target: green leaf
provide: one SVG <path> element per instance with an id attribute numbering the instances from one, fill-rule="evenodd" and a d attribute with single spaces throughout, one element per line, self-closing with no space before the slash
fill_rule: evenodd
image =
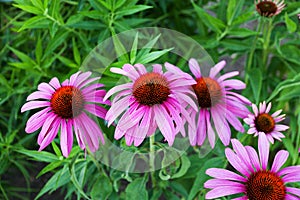
<path id="1" fill-rule="evenodd" d="M 59 148 L 53 140 L 51 143 L 51 144 L 54 151 L 57 156 L 57 157 L 61 157 L 62 155 L 62 154 Z"/>
<path id="2" fill-rule="evenodd" d="M 59 160 L 56 155 L 53 154 L 48 152 L 42 151 L 27 150 L 23 149 L 25 150 L 18 150 L 16 151 L 22 154 L 26 155 L 32 158 L 33 158 L 33 160 L 44 162 L 50 162 L 48 163 L 53 162 Z"/>
<path id="3" fill-rule="evenodd" d="M 260 95 L 262 87 L 262 78 L 263 80 L 262 74 L 260 69 L 256 68 L 252 69 L 248 73 L 250 82 L 254 97 L 256 104 L 258 104 L 260 100 Z"/>
<path id="4" fill-rule="evenodd" d="M 235 19 L 233 20 L 232 25 L 238 25 L 246 22 L 250 20 L 254 15 L 253 14 L 254 12 L 251 8 L 251 11 L 247 12 L 243 13 L 245 14 L 240 15 Z"/>
<path id="5" fill-rule="evenodd" d="M 68 37 L 69 33 L 68 31 L 62 31 L 58 33 L 57 33 L 54 38 L 51 39 L 48 44 L 46 48 L 45 53 L 43 57 L 44 60 L 47 56 L 48 56 L 54 52 L 54 50 L 64 42 L 66 42 L 66 38 Z"/>
<path id="6" fill-rule="evenodd" d="M 19 32 L 20 32 L 26 29 L 41 28 L 45 28 L 49 25 L 50 21 L 46 17 L 42 16 L 37 16 L 33 17 L 25 21 L 23 25 L 18 31 Z"/>
<path id="7" fill-rule="evenodd" d="M 137 50 L 138 40 L 138 33 L 137 31 L 132 47 L 130 53 L 130 63 L 133 64 L 134 64 L 134 63 L 136 59 Z"/>
<path id="8" fill-rule="evenodd" d="M 285 13 L 285 21 L 288 31 L 291 33 L 295 32 L 297 29 L 297 25 L 294 21 L 290 19 L 287 13 Z"/>
<path id="9" fill-rule="evenodd" d="M 65 65 L 71 68 L 78 68 L 78 65 L 72 61 L 72 60 L 62 56 L 58 55 L 57 54 L 57 58 Z"/>
<path id="10" fill-rule="evenodd" d="M 180 158 L 181 162 L 181 165 L 179 171 L 175 174 L 171 176 L 172 180 L 174 178 L 178 178 L 183 176 L 188 170 L 191 165 L 190 161 L 186 155 L 182 155 Z"/>
<path id="11" fill-rule="evenodd" d="M 12 5 L 23 10 L 30 13 L 38 15 L 42 15 L 43 13 L 44 12 L 40 9 L 33 6 L 28 5 L 14 4 Z"/>
<path id="12" fill-rule="evenodd" d="M 27 55 L 24 53 L 20 51 L 9 46 L 8 47 L 19 59 L 25 63 L 26 63 L 33 66 L 36 65 L 35 61 Z"/>
<path id="13" fill-rule="evenodd" d="M 136 179 L 128 185 L 125 191 L 126 195 L 126 199 L 129 200 L 139 200 L 143 199 L 144 200 L 148 200 L 148 194 L 146 188 L 146 179 L 145 177 L 141 177 Z"/>
<path id="14" fill-rule="evenodd" d="M 42 10 L 44 10 L 44 6 L 43 3 L 39 0 L 31 0 L 32 4 L 36 7 Z"/>
<path id="15" fill-rule="evenodd" d="M 292 87 L 299 86 L 300 84 L 300 74 L 297 75 L 293 78 L 288 79 L 278 84 L 276 88 L 275 88 L 270 96 L 267 101 L 269 102 L 270 101 L 284 89 L 286 89 Z"/>
<path id="16" fill-rule="evenodd" d="M 117 17 L 118 15 L 120 16 L 131 15 L 136 13 L 147 9 L 152 8 L 152 6 L 142 5 L 135 5 L 131 7 L 123 7 L 123 9 L 116 12 Z"/>
<path id="17" fill-rule="evenodd" d="M 146 56 L 141 57 L 138 59 L 137 60 L 138 63 L 144 63 L 142 64 L 150 63 L 150 62 L 155 60 L 162 56 L 173 49 L 174 48 L 168 48 L 170 49 L 166 49 L 159 51 L 155 51 L 145 55 Z"/>
<path id="18" fill-rule="evenodd" d="M 79 51 L 77 47 L 77 45 L 74 37 L 72 38 L 72 42 L 73 46 L 72 44 L 73 48 L 73 54 L 75 62 L 79 65 L 81 64 L 81 59 Z"/>
<path id="19" fill-rule="evenodd" d="M 39 63 L 40 65 L 42 54 L 43 54 L 42 41 L 40 36 L 39 34 L 37 41 L 35 52 L 36 59 L 37 63 Z"/>
<path id="20" fill-rule="evenodd" d="M 225 48 L 226 48 L 230 50 L 239 51 L 243 51 L 247 50 L 251 48 L 251 46 L 250 46 L 248 41 L 246 41 L 235 39 L 225 39 L 220 42 Z"/>
<path id="21" fill-rule="evenodd" d="M 63 161 L 57 160 L 59 161 L 52 162 L 45 166 L 39 173 L 36 177 L 37 178 L 38 178 L 46 173 L 51 171 L 57 168 L 63 164 Z"/>
<path id="22" fill-rule="evenodd" d="M 111 31 L 113 32 L 113 36 L 112 37 L 116 53 L 117 53 L 117 56 L 120 62 L 121 61 L 129 62 L 129 56 L 128 58 L 127 52 L 125 48 L 121 42 L 118 37 L 114 32 L 115 31 Z"/>
<path id="23" fill-rule="evenodd" d="M 222 33 L 222 29 L 224 29 L 226 27 L 224 23 L 220 20 L 219 19 L 214 17 L 209 14 L 203 9 L 197 5 L 193 2 L 192 1 L 193 7 L 194 7 L 196 12 L 200 19 L 207 27 L 211 29 L 215 32 L 218 32 L 220 34 Z"/>
<path id="24" fill-rule="evenodd" d="M 227 19 L 227 23 L 230 25 L 232 21 L 234 15 L 234 11 L 236 6 L 236 1 L 238 0 L 229 0 L 227 9 L 227 13 L 226 17 Z"/>
<path id="25" fill-rule="evenodd" d="M 248 29 L 244 28 L 232 28 L 234 29 L 230 29 L 228 32 L 228 35 L 239 37 L 243 38 L 246 37 L 252 36 L 258 34 L 258 32 Z"/>
<path id="26" fill-rule="evenodd" d="M 209 176 L 205 174 L 206 170 L 209 168 L 214 168 L 223 167 L 224 163 L 224 159 L 219 157 L 217 158 L 211 158 L 210 160 L 203 162 L 203 167 L 201 168 L 196 176 L 195 180 L 193 183 L 193 185 L 189 193 L 188 200 L 193 200 L 197 194 L 202 188 L 201 186 L 203 186 L 205 181 L 208 180 Z"/>
<path id="27" fill-rule="evenodd" d="M 110 199 L 108 198 L 113 191 L 112 184 L 108 177 L 107 177 L 103 175 L 99 175 L 101 176 L 97 176 L 97 181 L 94 183 L 91 191 L 91 195 L 92 199 Z"/>
<path id="28" fill-rule="evenodd" d="M 56 172 L 48 181 L 40 191 L 36 197 L 35 196 L 35 200 L 40 198 L 41 196 L 50 191 L 55 191 L 57 188 L 62 186 L 70 182 L 70 178 L 71 178 L 67 165 L 65 165 L 62 169 Z"/>

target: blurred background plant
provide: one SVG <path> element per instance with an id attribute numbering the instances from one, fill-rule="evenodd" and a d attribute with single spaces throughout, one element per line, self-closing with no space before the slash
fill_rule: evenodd
<path id="1" fill-rule="evenodd" d="M 256 11 L 253 1 L 237 0 L 192 1 L 170 0 L 161 1 L 157 0 L 138 1 L 134 0 L 81 0 L 77 1 L 67 0 L 0 0 L 0 113 L 0 199 L 51 199 L 55 198 L 76 199 L 203 199 L 206 192 L 202 185 L 208 178 L 205 174 L 205 169 L 213 167 L 226 167 L 223 144 L 217 143 L 216 148 L 205 157 L 199 157 L 197 147 L 188 149 L 184 155 L 171 165 L 155 172 L 153 181 L 147 174 L 134 174 L 115 170 L 103 165 L 92 155 L 86 155 L 76 146 L 68 158 L 63 158 L 58 147 L 59 143 L 58 138 L 44 152 L 37 152 L 38 147 L 36 143 L 37 133 L 27 135 L 24 130 L 25 124 L 31 112 L 20 114 L 20 108 L 24 103 L 28 94 L 35 90 L 40 82 L 47 82 L 54 76 L 64 80 L 77 71 L 86 57 L 97 44 L 118 33 L 135 28 L 158 26 L 179 31 L 199 42 L 211 56 L 215 63 L 222 59 L 226 59 L 231 69 L 238 69 L 247 83 L 247 89 L 242 93 L 255 103 L 265 100 L 272 101 L 274 110 L 282 108 L 287 115 L 286 123 L 290 126 L 282 143 L 278 142 L 271 146 L 272 157 L 278 149 L 288 149 L 290 156 L 287 165 L 300 164 L 298 149 L 300 145 L 300 88 L 300 64 L 299 60 L 300 50 L 299 22 L 297 16 L 300 11 L 300 2 L 296 0 L 286 1 L 286 6 L 280 14 L 271 18 L 263 18 Z M 249 135 L 233 132 L 233 136 L 242 140 L 245 145 L 255 145 L 257 140 Z M 122 140 L 115 143 L 134 152 L 148 151 L 148 143 L 139 148 L 126 146 Z M 168 51 L 160 51 L 148 58 L 147 62 L 155 60 L 167 61 L 165 55 Z M 121 57 L 112 65 L 121 67 L 122 63 L 132 63 L 129 54 Z M 112 141 L 113 128 L 107 129 L 103 123 L 102 127 L 107 133 Z M 109 77 L 103 81 L 108 87 L 112 86 L 113 80 Z M 185 62 L 176 63 L 184 70 Z M 156 184 L 152 188 L 154 180 Z"/>

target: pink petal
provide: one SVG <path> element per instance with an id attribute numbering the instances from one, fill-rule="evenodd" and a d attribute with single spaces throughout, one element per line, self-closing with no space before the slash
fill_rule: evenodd
<path id="1" fill-rule="evenodd" d="M 247 151 L 249 157 L 253 166 L 256 170 L 257 171 L 261 170 L 260 169 L 260 164 L 259 160 L 258 155 L 254 148 L 250 146 L 245 146 L 245 148 Z"/>
<path id="2" fill-rule="evenodd" d="M 237 71 L 231 71 L 233 72 L 226 73 L 221 76 L 217 79 L 217 82 L 221 82 L 224 81 L 224 80 L 238 75 L 240 73 Z"/>
<path id="3" fill-rule="evenodd" d="M 229 79 L 231 80 L 226 80 L 222 82 L 222 85 L 225 87 L 229 87 L 233 89 L 238 90 L 245 89 L 246 85 L 246 84 L 239 80 L 235 79 Z"/>
<path id="4" fill-rule="evenodd" d="M 253 172 L 254 172 L 251 162 L 250 157 L 248 155 L 247 151 L 243 145 L 236 139 L 232 139 L 231 142 L 234 150 L 237 154 L 238 157 L 243 161 L 246 166 L 248 171 Z"/>
<path id="5" fill-rule="evenodd" d="M 247 179 L 231 171 L 224 169 L 215 168 L 211 168 L 207 170 L 206 169 L 206 174 L 214 178 L 221 179 L 236 181 L 242 182 L 246 182 L 247 180 Z"/>
<path id="6" fill-rule="evenodd" d="M 28 110 L 39 108 L 43 107 L 50 106 L 50 102 L 48 101 L 31 101 L 26 103 L 22 106 L 21 111 L 22 112 L 24 112 Z"/>
<path id="7" fill-rule="evenodd" d="M 207 188 L 211 189 L 219 187 L 227 186 L 240 187 L 245 187 L 244 184 L 241 183 L 228 180 L 220 179 L 211 179 L 209 180 L 204 183 L 204 187 Z"/>
<path id="8" fill-rule="evenodd" d="M 282 150 L 278 152 L 275 157 L 273 161 L 273 165 L 272 166 L 271 171 L 276 173 L 277 172 L 278 172 L 281 167 L 286 161 L 289 155 L 288 151 Z"/>
<path id="9" fill-rule="evenodd" d="M 110 126 L 117 117 L 128 108 L 129 104 L 129 102 L 130 96 L 126 97 L 125 97 L 114 104 L 111 107 L 108 111 L 106 115 L 105 119 L 108 120 L 108 126 Z"/>
<path id="10" fill-rule="evenodd" d="M 59 118 L 55 115 L 57 114 L 52 113 L 48 113 L 48 118 L 46 118 L 45 122 L 41 130 L 41 131 L 38 136 L 38 140 L 37 141 L 40 146 L 42 142 L 48 133 L 51 128 L 52 125 L 56 118 Z"/>
<path id="11" fill-rule="evenodd" d="M 89 84 L 100 79 L 100 77 L 93 77 L 95 78 L 90 78 L 81 83 L 81 85 L 77 88 L 82 89 L 83 88 Z"/>
<path id="12" fill-rule="evenodd" d="M 248 177 L 250 176 L 250 174 L 248 170 L 249 170 L 248 168 L 243 162 L 239 156 L 234 153 L 231 149 L 227 148 L 225 150 L 225 154 L 228 160 L 233 167 L 242 174 Z"/>
<path id="13" fill-rule="evenodd" d="M 104 97 L 104 101 L 106 101 L 109 97 L 113 95 L 113 94 L 126 89 L 130 89 L 131 88 L 133 84 L 131 83 L 127 83 L 125 84 L 119 85 L 114 87 L 108 91 Z"/>
<path id="14" fill-rule="evenodd" d="M 74 86 L 80 88 L 82 87 L 82 83 L 83 83 L 90 77 L 92 73 L 89 71 L 87 72 L 86 72 L 79 74 L 77 78 L 74 83 Z M 71 86 L 71 83 L 70 84 Z"/>
<path id="15" fill-rule="evenodd" d="M 282 109 L 277 111 L 271 115 L 273 118 L 277 117 L 282 111 Z"/>
<path id="16" fill-rule="evenodd" d="M 206 138 L 207 130 L 207 120 L 210 120 L 210 116 L 208 114 L 208 119 L 206 119 L 206 111 L 202 109 L 200 109 L 198 118 L 197 129 L 197 143 L 198 145 L 202 145 L 204 142 Z M 210 144 L 212 144 L 211 145 L 213 149 L 215 139 L 214 137 L 215 133 L 212 130 L 211 125 L 210 127 L 210 131 L 209 133 L 212 141 L 213 140 Z"/>
<path id="17" fill-rule="evenodd" d="M 122 69 L 128 73 L 133 81 L 140 77 L 139 73 L 138 73 L 134 67 L 130 64 L 124 64 L 122 68 Z"/>
<path id="18" fill-rule="evenodd" d="M 168 143 L 170 147 L 173 143 L 175 138 L 174 132 L 173 123 L 167 112 L 163 107 L 158 105 L 154 105 L 153 107 L 153 111 L 155 115 L 154 118 L 158 126 L 158 127 L 165 138 L 168 142 Z"/>
<path id="19" fill-rule="evenodd" d="M 265 134 L 264 133 L 260 133 L 259 136 L 258 142 L 259 156 L 263 171 L 267 169 L 269 153 L 269 147 L 270 145 Z"/>
<path id="20" fill-rule="evenodd" d="M 284 131 L 288 129 L 289 127 L 289 126 L 278 124 L 276 126 L 275 124 L 275 129 L 273 130 L 278 131 Z"/>
<path id="21" fill-rule="evenodd" d="M 51 79 L 49 83 L 50 85 L 56 89 L 56 90 L 60 88 L 61 86 L 58 79 L 55 77 Z"/>
<path id="22" fill-rule="evenodd" d="M 150 122 L 152 115 L 152 109 L 149 108 L 144 111 L 144 115 L 139 126 L 137 128 L 136 137 L 134 141 L 134 145 L 137 146 L 138 146 L 142 143 L 145 138 L 150 126 Z"/>
<path id="23" fill-rule="evenodd" d="M 287 174 L 300 173 L 300 165 L 296 166 L 291 166 L 284 168 L 277 173 L 279 176 L 282 176 Z"/>
<path id="24" fill-rule="evenodd" d="M 289 194 L 286 194 L 285 196 L 286 200 L 299 200 L 299 198 Z"/>
<path id="25" fill-rule="evenodd" d="M 218 108 L 216 106 L 211 108 L 211 112 L 213 120 L 216 130 L 217 134 L 218 134 L 220 139 L 225 146 L 229 145 L 230 141 L 231 134 L 227 121 L 225 120 L 224 113 L 220 112 Z"/>
<path id="26" fill-rule="evenodd" d="M 78 72 L 72 75 L 71 74 L 70 81 L 69 81 L 70 85 L 74 85 L 75 82 L 76 81 L 79 74 L 81 73 L 81 71 L 78 71 Z M 64 85 L 63 83 L 62 85 Z M 69 84 L 68 84 L 69 85 Z"/>
<path id="27" fill-rule="evenodd" d="M 193 99 L 191 98 L 187 95 L 180 93 L 176 93 L 176 94 L 175 96 L 182 101 L 186 102 L 186 103 L 192 107 L 195 111 L 198 111 L 198 107 Z"/>
<path id="28" fill-rule="evenodd" d="M 54 118 L 52 125 L 51 123 L 51 127 L 47 130 L 47 132 L 44 136 L 40 142 L 40 146 L 39 151 L 41 151 L 42 150 L 52 142 L 56 136 L 57 135 L 60 123 L 60 119 L 56 118 L 55 120 Z"/>
<path id="29" fill-rule="evenodd" d="M 242 133 L 244 132 L 244 128 L 241 123 L 237 118 L 235 115 L 234 115 L 229 111 L 226 112 L 225 110 L 223 111 L 227 113 L 226 114 L 227 120 L 234 128 L 236 130 Z"/>
<path id="30" fill-rule="evenodd" d="M 45 99 L 50 100 L 52 96 L 50 93 L 46 92 L 37 91 L 32 93 L 27 97 L 27 99 L 25 100 L 29 101 L 37 99 Z"/>
<path id="31" fill-rule="evenodd" d="M 190 70 L 196 78 L 200 78 L 201 76 L 201 70 L 197 61 L 193 58 L 192 57 L 189 61 L 189 66 Z"/>
<path id="32" fill-rule="evenodd" d="M 43 92 L 50 93 L 51 94 L 55 92 L 54 88 L 52 87 L 47 83 L 40 83 L 38 86 L 38 90 L 42 91 Z"/>
<path id="33" fill-rule="evenodd" d="M 216 199 L 216 198 L 230 195 L 235 194 L 241 193 L 245 192 L 245 188 L 240 186 L 221 186 L 223 187 L 218 187 L 213 189 L 206 194 L 206 199 Z"/>
<path id="34" fill-rule="evenodd" d="M 265 111 L 265 113 L 269 113 L 270 110 L 272 105 L 271 102 L 269 102 Z"/>
<path id="35" fill-rule="evenodd" d="M 209 76 L 211 78 L 215 78 L 216 75 L 225 67 L 226 63 L 227 62 L 223 60 L 218 63 L 212 68 L 211 68 Z"/>
<path id="36" fill-rule="evenodd" d="M 138 71 L 140 74 L 141 75 L 148 73 L 147 72 L 147 71 L 144 65 L 139 63 L 135 64 L 134 66 Z"/>
<path id="37" fill-rule="evenodd" d="M 286 187 L 286 191 L 296 196 L 300 197 L 300 189 L 298 188 Z"/>
<path id="38" fill-rule="evenodd" d="M 298 173 L 294 172 L 296 173 L 291 173 L 284 176 L 282 179 L 285 183 L 287 183 L 300 182 L 300 174 L 298 170 Z"/>
<path id="39" fill-rule="evenodd" d="M 25 130 L 27 133 L 31 133 L 37 130 L 43 125 L 45 121 L 48 117 L 48 112 L 51 108 L 48 107 L 36 113 L 29 118 L 26 124 Z"/>
<path id="40" fill-rule="evenodd" d="M 100 106 L 92 104 L 85 104 L 85 110 L 86 110 L 96 116 L 100 118 L 105 119 L 105 118 L 107 111 L 106 109 Z"/>
<path id="41" fill-rule="evenodd" d="M 205 111 L 207 110 L 203 111 L 205 112 L 206 118 L 207 134 L 208 139 L 210 144 L 213 149 L 215 145 L 215 132 L 212 127 L 211 124 L 210 119 L 210 115 L 209 111 Z"/>
<path id="42" fill-rule="evenodd" d="M 153 64 L 153 72 L 155 72 L 161 74 L 163 73 L 162 69 L 162 65 L 158 64 Z"/>
<path id="43" fill-rule="evenodd" d="M 65 121 L 67 120 L 61 120 L 61 128 L 60 143 L 62 152 L 65 157 L 67 158 L 71 151 L 73 143 L 73 139 L 72 124 L 72 120 L 68 120 L 68 122 Z"/>
<path id="44" fill-rule="evenodd" d="M 255 115 L 256 116 L 258 116 L 258 109 L 256 105 L 254 104 L 252 104 L 252 108 Z"/>

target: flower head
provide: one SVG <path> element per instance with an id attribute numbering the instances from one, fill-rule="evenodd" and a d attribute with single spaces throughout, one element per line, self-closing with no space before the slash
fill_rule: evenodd
<path id="1" fill-rule="evenodd" d="M 238 140 L 234 139 L 231 140 L 233 149 L 228 148 L 224 151 L 229 162 L 241 175 L 225 169 L 211 168 L 206 171 L 207 174 L 215 179 L 208 180 L 204 185 L 205 188 L 213 189 L 206 194 L 206 199 L 214 199 L 225 196 L 241 193 L 243 196 L 234 199 L 245 200 L 257 200 L 255 199 L 264 200 L 283 200 L 288 199 L 295 200 L 300 198 L 300 190 L 296 188 L 290 187 L 286 184 L 300 181 L 300 165 L 296 166 L 291 166 L 281 169 L 280 169 L 287 159 L 289 155 L 288 151 L 282 150 L 277 153 L 273 161 L 273 163 L 270 169 L 268 169 L 269 146 L 266 136 L 263 133 L 259 140 L 258 146 L 259 154 L 250 146 L 243 146 Z"/>
<path id="2" fill-rule="evenodd" d="M 183 72 L 175 66 L 165 62 L 166 73 L 162 71 L 162 66 L 154 63 L 152 72 L 148 72 L 143 64 L 137 64 L 133 66 L 129 64 L 125 64 L 122 69 L 116 68 L 111 68 L 112 72 L 123 75 L 131 79 L 131 82 L 113 87 L 106 95 L 104 99 L 108 98 L 113 94 L 118 93 L 112 101 L 111 108 L 107 111 L 106 119 L 110 125 L 120 116 L 121 116 L 117 123 L 115 134 L 115 139 L 119 139 L 125 135 L 126 144 L 138 146 L 142 143 L 146 136 L 152 135 L 158 128 L 170 146 L 174 143 L 175 135 L 180 131 L 185 136 L 184 124 L 191 121 L 186 109 L 186 105 L 190 105 L 193 109 L 197 110 L 197 106 L 189 95 L 189 87 L 195 83 L 191 76 Z"/>
<path id="3" fill-rule="evenodd" d="M 70 80 L 65 80 L 61 85 L 56 77 L 52 78 L 49 83 L 42 83 L 38 85 L 38 91 L 34 92 L 27 97 L 28 102 L 23 105 L 20 112 L 38 108 L 45 108 L 31 116 L 27 122 L 25 130 L 27 133 L 31 133 L 42 127 L 38 137 L 39 151 L 40 151 L 50 144 L 56 136 L 60 129 L 60 139 L 61 149 L 64 156 L 67 157 L 72 149 L 73 141 L 73 128 L 78 142 L 81 149 L 86 149 L 86 144 L 93 153 L 99 148 L 99 138 L 104 144 L 104 138 L 100 129 L 94 120 L 91 119 L 86 113 L 90 113 L 101 118 L 105 118 L 106 110 L 102 107 L 94 103 L 106 104 L 110 104 L 109 101 L 103 101 L 103 98 L 106 93 L 105 90 L 99 90 L 104 84 L 92 83 L 101 78 L 88 78 L 91 76 L 91 72 L 86 72 L 84 73 L 78 72 L 70 77 Z"/>
<path id="4" fill-rule="evenodd" d="M 284 0 L 255 0 L 256 8 L 257 12 L 262 16 L 269 17 L 271 17 L 275 15 L 278 15 L 283 9 L 285 7 Z"/>
<path id="5" fill-rule="evenodd" d="M 190 69 L 196 79 L 197 83 L 192 86 L 197 98 L 197 100 L 200 111 L 190 110 L 192 120 L 197 128 L 196 131 L 189 131 L 190 144 L 195 145 L 202 145 L 207 135 L 211 146 L 213 148 L 215 144 L 215 130 L 224 145 L 228 145 L 230 143 L 231 133 L 229 125 L 230 124 L 238 131 L 243 132 L 244 128 L 238 118 L 245 118 L 249 112 L 246 106 L 252 104 L 249 100 L 241 95 L 231 91 L 233 89 L 240 90 L 245 88 L 245 85 L 242 81 L 234 79 L 227 79 L 239 74 L 238 71 L 229 72 L 219 77 L 216 76 L 226 65 L 226 61 L 221 61 L 212 68 L 211 68 L 209 76 L 202 76 L 200 68 L 196 60 L 194 59 L 190 59 L 189 64 Z"/>
<path id="6" fill-rule="evenodd" d="M 254 104 L 252 104 L 253 114 L 249 114 L 247 118 L 244 119 L 244 122 L 250 126 L 250 128 L 247 133 L 250 134 L 254 134 L 254 136 L 258 136 L 260 132 L 266 135 L 269 141 L 273 144 L 274 142 L 274 138 L 280 141 L 282 140 L 280 139 L 286 137 L 279 131 L 284 131 L 288 129 L 289 127 L 285 125 L 278 124 L 278 122 L 280 122 L 285 119 L 285 114 L 279 115 L 282 111 L 281 109 L 270 115 L 269 112 L 271 108 L 271 102 L 267 105 L 265 101 L 261 103 L 260 102 L 259 108 Z"/>

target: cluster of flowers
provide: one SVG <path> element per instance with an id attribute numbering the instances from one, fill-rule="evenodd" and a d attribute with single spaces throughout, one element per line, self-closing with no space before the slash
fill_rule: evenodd
<path id="1" fill-rule="evenodd" d="M 243 193 L 248 196 L 237 199 L 267 199 L 271 197 L 276 199 L 293 198 L 292 194 L 300 196 L 299 189 L 286 187 L 284 183 L 300 181 L 300 166 L 290 167 L 279 171 L 279 169 L 286 160 L 288 155 L 287 151 L 280 151 L 277 155 L 271 170 L 267 171 L 269 144 L 284 137 L 281 131 L 287 130 L 288 126 L 277 123 L 285 119 L 280 110 L 270 115 L 271 104 L 261 103 L 258 107 L 252 103 L 253 115 L 246 106 L 252 104 L 249 100 L 243 96 L 231 90 L 243 90 L 246 86 L 242 81 L 231 78 L 239 74 L 238 70 L 217 76 L 226 64 L 224 60 L 212 67 L 208 76 L 202 75 L 199 65 L 195 59 L 189 59 L 189 68 L 195 78 L 169 63 L 164 63 L 165 73 L 161 64 L 154 64 L 150 73 L 143 64 L 126 64 L 121 68 L 111 68 L 111 72 L 120 74 L 130 79 L 129 83 L 118 85 L 107 91 L 103 90 L 104 85 L 96 82 L 101 78 L 91 78 L 91 72 L 78 72 L 60 84 L 56 76 L 48 83 L 39 83 L 38 90 L 28 96 L 26 104 L 21 108 L 22 112 L 32 109 L 45 107 L 44 109 L 31 116 L 27 123 L 25 131 L 31 133 L 42 128 L 37 140 L 41 150 L 51 143 L 60 129 L 60 142 L 63 155 L 67 157 L 72 149 L 73 139 L 73 129 L 81 149 L 88 149 L 93 153 L 99 148 L 99 138 L 103 144 L 105 140 L 100 128 L 94 120 L 89 117 L 88 113 L 92 114 L 107 121 L 108 127 L 117 121 L 115 129 L 115 139 L 125 138 L 127 145 L 139 146 L 147 136 L 153 135 L 158 128 L 170 146 L 174 143 L 175 136 L 180 132 L 184 137 L 187 131 L 191 145 L 202 145 L 207 136 L 212 149 L 215 144 L 215 135 L 217 134 L 224 145 L 229 145 L 231 137 L 230 125 L 239 132 L 244 132 L 244 128 L 239 118 L 243 119 L 250 127 L 248 134 L 259 135 L 260 162 L 254 149 L 248 146 L 244 147 L 240 142 L 234 139 L 231 142 L 236 154 L 229 147 L 225 152 L 231 165 L 246 177 L 221 169 L 208 169 L 207 174 L 215 178 L 206 182 L 205 187 L 213 189 L 205 197 L 212 198 L 238 193 Z M 110 106 L 108 112 L 102 105 Z M 111 102 L 107 99 L 115 94 Z"/>

